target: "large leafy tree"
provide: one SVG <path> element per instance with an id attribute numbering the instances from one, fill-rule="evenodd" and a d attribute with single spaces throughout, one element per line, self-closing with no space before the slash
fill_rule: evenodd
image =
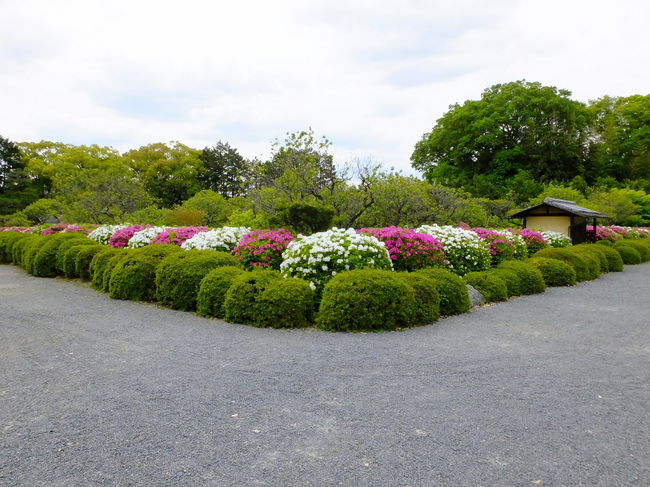
<path id="1" fill-rule="evenodd" d="M 461 105 L 455 104 L 417 144 L 411 158 L 413 167 L 423 171 L 429 180 L 467 189 L 477 196 L 502 197 L 509 180 L 525 169 L 538 181 L 569 180 L 584 173 L 587 148 L 589 113 L 585 105 L 571 99 L 569 91 L 541 85 L 537 82 L 517 81 L 493 86 L 484 91 L 480 100 L 469 100 Z"/>
<path id="2" fill-rule="evenodd" d="M 203 189 L 211 190 L 222 195 L 227 198 L 231 198 L 239 196 L 245 196 L 248 187 L 250 183 L 251 171 L 251 165 L 235 148 L 231 147 L 228 143 L 218 142 L 214 147 L 205 147 L 201 152 L 199 156 L 202 166 L 199 170 L 198 175 L 198 179 Z"/>
<path id="3" fill-rule="evenodd" d="M 8 214 L 25 207 L 28 204 L 38 198 L 38 192 L 34 186 L 31 179 L 25 169 L 25 160 L 18 145 L 0 135 L 0 213 Z"/>

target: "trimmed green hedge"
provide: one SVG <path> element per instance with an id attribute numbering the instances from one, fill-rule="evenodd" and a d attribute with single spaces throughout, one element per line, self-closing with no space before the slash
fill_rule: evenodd
<path id="1" fill-rule="evenodd" d="M 621 257 L 619 253 L 611 246 L 602 245 L 586 244 L 581 244 L 590 247 L 604 256 L 607 262 L 607 270 L 610 272 L 619 272 L 623 271 L 623 262 Z"/>
<path id="2" fill-rule="evenodd" d="M 111 259 L 116 255 L 125 253 L 123 249 L 109 247 L 105 247 L 104 249 L 94 255 L 89 267 L 90 271 L 90 276 L 93 287 L 102 291 L 102 287 L 104 279 L 104 275 Z"/>
<path id="3" fill-rule="evenodd" d="M 256 318 L 251 324 L 258 327 L 289 328 L 306 327 L 312 323 L 314 306 L 314 292 L 307 281 L 296 278 L 283 278 L 270 281 L 263 289 L 255 301 Z"/>
<path id="4" fill-rule="evenodd" d="M 80 242 L 76 245 L 71 246 L 65 253 L 63 259 L 63 273 L 66 278 L 76 278 L 80 276 L 76 269 L 76 263 L 77 257 L 79 253 L 83 248 L 90 247 L 96 247 L 100 246 L 95 242 L 90 241 L 86 242 Z"/>
<path id="5" fill-rule="evenodd" d="M 88 245 L 97 243 L 92 240 L 81 234 L 76 234 L 75 238 L 71 238 L 67 239 L 58 246 L 56 256 L 55 268 L 58 275 L 65 275 L 65 256 L 68 250 L 73 247 L 80 244 L 86 244 Z"/>
<path id="6" fill-rule="evenodd" d="M 275 280 L 284 279 L 281 273 L 275 270 L 263 269 L 256 269 L 237 276 L 226 293 L 223 307 L 226 321 L 233 323 L 254 324 L 258 319 L 258 312 L 256 308 L 257 299 L 268 285 Z"/>
<path id="7" fill-rule="evenodd" d="M 418 274 L 406 272 L 398 272 L 396 276 L 412 288 L 415 294 L 415 304 L 412 315 L 405 320 L 413 326 L 418 326 L 430 324 L 438 320 L 440 315 L 440 298 L 437 285 L 433 279 L 422 274 Z"/>
<path id="8" fill-rule="evenodd" d="M 567 263 L 561 260 L 543 257 L 534 257 L 526 261 L 534 266 L 540 271 L 547 286 L 572 286 L 576 284 L 576 273 L 573 267 Z"/>
<path id="9" fill-rule="evenodd" d="M 503 280 L 506 286 L 507 290 L 508 297 L 513 297 L 522 295 L 521 284 L 521 279 L 517 273 L 517 272 L 512 269 L 500 268 L 494 268 L 487 271 L 487 272 Z"/>
<path id="10" fill-rule="evenodd" d="M 487 303 L 505 301 L 508 299 L 508 292 L 506 284 L 503 280 L 496 275 L 487 271 L 480 271 L 478 272 L 471 272 L 465 275 L 463 278 L 467 284 L 469 284 L 482 294 Z"/>
<path id="11" fill-rule="evenodd" d="M 225 315 L 224 305 L 226 293 L 236 278 L 246 272 L 242 268 L 231 266 L 223 266 L 212 270 L 201 281 L 197 298 L 197 313 L 202 316 L 219 318 L 223 319 Z"/>
<path id="12" fill-rule="evenodd" d="M 90 265 L 94 256 L 106 248 L 102 245 L 98 244 L 97 245 L 85 246 L 81 247 L 77 255 L 75 262 L 75 274 L 81 279 L 85 281 L 91 281 Z"/>
<path id="13" fill-rule="evenodd" d="M 161 304 L 175 309 L 188 311 L 196 309 L 196 303 L 201 281 L 212 269 L 223 266 L 233 266 L 238 264 L 235 258 L 229 253 L 211 250 L 188 250 L 170 255 L 161 261 L 156 270 L 156 298 Z"/>
<path id="14" fill-rule="evenodd" d="M 521 285 L 520 289 L 522 294 L 527 295 L 539 293 L 542 293 L 547 289 L 541 272 L 535 267 L 528 263 L 520 261 L 506 261 L 499 264 L 497 268 L 503 268 L 513 270 L 519 276 Z"/>
<path id="15" fill-rule="evenodd" d="M 650 247 L 645 239 L 641 240 L 628 239 L 620 242 L 635 249 L 639 253 L 641 258 L 641 262 L 645 262 L 650 261 Z"/>
<path id="16" fill-rule="evenodd" d="M 591 271 L 588 262 L 585 257 L 569 250 L 569 248 L 550 248 L 546 249 L 543 249 L 534 254 L 534 257 L 541 257 L 550 258 L 563 261 L 572 266 L 576 273 L 576 278 L 578 282 L 586 281 L 591 279 Z"/>
<path id="17" fill-rule="evenodd" d="M 153 301 L 156 297 L 156 269 L 163 259 L 172 254 L 183 252 L 179 246 L 171 244 L 157 244 L 130 250 L 111 270 L 108 287 L 109 297 L 116 299 L 140 301 Z"/>
<path id="18" fill-rule="evenodd" d="M 39 250 L 34 257 L 31 265 L 33 275 L 40 277 L 55 277 L 60 274 L 56 267 L 57 261 L 57 254 L 59 247 L 67 241 L 78 240 L 79 236 L 72 233 L 59 233 L 46 236 L 47 241 Z"/>
<path id="19" fill-rule="evenodd" d="M 638 250 L 631 246 L 626 243 L 622 243 L 617 242 L 614 247 L 621 257 L 625 265 L 634 265 L 639 264 L 643 261 L 641 255 Z"/>
<path id="20" fill-rule="evenodd" d="M 31 234 L 19 232 L 5 231 L 0 233 L 0 263 L 9 263 L 13 262 L 12 252 L 14 246 L 16 242 L 27 237 L 31 235 Z"/>
<path id="21" fill-rule="evenodd" d="M 440 299 L 440 316 L 449 316 L 468 312 L 470 308 L 470 303 L 469 294 L 465 282 L 457 275 L 445 269 L 433 268 L 429 268 L 416 271 L 412 274 L 420 275 L 432 279 L 436 284 Z"/>

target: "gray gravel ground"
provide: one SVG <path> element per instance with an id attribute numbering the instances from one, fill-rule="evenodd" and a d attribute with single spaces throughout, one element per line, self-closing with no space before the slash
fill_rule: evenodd
<path id="1" fill-rule="evenodd" d="M 272 330 L 233 325 L 147 304 L 115 301 L 77 282 L 35 278 L 12 266 L 0 266 L 0 486 L 335 486 L 650 486 L 650 263 L 571 288 L 553 288 L 542 295 L 514 299 L 425 327 L 399 332 L 371 334 L 333 334 L 310 330 Z"/>

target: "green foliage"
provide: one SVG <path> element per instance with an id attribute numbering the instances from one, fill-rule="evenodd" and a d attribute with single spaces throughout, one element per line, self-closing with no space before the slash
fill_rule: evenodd
<path id="1" fill-rule="evenodd" d="M 257 322 L 259 313 L 256 307 L 257 300 L 267 286 L 272 282 L 278 280 L 283 279 L 282 275 L 277 271 L 264 269 L 256 269 L 250 272 L 246 272 L 238 276 L 233 280 L 232 284 L 226 293 L 223 307 L 226 321 L 233 323 L 252 324 Z"/>
<path id="2" fill-rule="evenodd" d="M 29 236 L 30 234 L 20 232 L 8 231 L 0 232 L 0 263 L 12 263 L 12 255 L 13 247 L 16 242 Z"/>
<path id="3" fill-rule="evenodd" d="M 542 274 L 537 268 L 525 262 L 519 261 L 506 261 L 499 264 L 498 268 L 508 269 L 516 272 L 520 280 L 521 290 L 522 294 L 527 295 L 539 293 L 543 293 L 545 291 L 546 287 Z"/>
<path id="4" fill-rule="evenodd" d="M 238 151 L 227 143 L 219 142 L 213 147 L 205 147 L 198 156 L 202 164 L 197 176 L 202 187 L 229 198 L 245 196 L 251 175 L 252 168 L 250 163 L 240 155 Z"/>
<path id="5" fill-rule="evenodd" d="M 395 275 L 412 288 L 415 294 L 415 305 L 413 308 L 413 315 L 406 318 L 406 322 L 412 326 L 428 325 L 438 320 L 440 313 L 440 297 L 436 282 L 432 279 L 421 274 L 405 272 L 399 272 Z"/>
<path id="6" fill-rule="evenodd" d="M 34 186 L 33 182 L 26 170 L 26 161 L 18 145 L 11 141 L 5 138 L 0 136 L 0 206 L 2 213 L 12 213 L 20 210 L 39 197 L 37 190 Z"/>
<path id="7" fill-rule="evenodd" d="M 204 316 L 224 319 L 225 315 L 224 305 L 226 293 L 236 278 L 245 272 L 240 268 L 232 266 L 222 266 L 214 269 L 207 274 L 201 281 L 197 298 L 197 314 Z"/>
<path id="8" fill-rule="evenodd" d="M 65 271 L 64 266 L 65 255 L 70 248 L 81 243 L 90 244 L 96 243 L 82 234 L 77 234 L 73 237 L 68 238 L 58 246 L 56 254 L 55 267 L 56 271 L 58 275 L 64 275 Z"/>
<path id="9" fill-rule="evenodd" d="M 411 325 L 408 320 L 415 316 L 415 292 L 409 285 L 390 271 L 367 269 L 361 269 L 339 273 L 325 285 L 316 324 L 322 329 L 330 331 L 367 331 L 390 330 Z"/>
<path id="10" fill-rule="evenodd" d="M 606 256 L 604 251 L 600 251 L 605 247 L 595 245 L 591 243 L 583 243 L 585 244 L 575 245 L 569 249 L 574 252 L 579 252 L 586 253 L 591 255 L 598 260 L 599 268 L 599 274 L 609 272 L 609 263 Z"/>
<path id="11" fill-rule="evenodd" d="M 38 240 L 31 240 L 22 258 L 22 268 L 31 274 L 32 273 L 32 266 L 34 258 L 40 249 L 47 241 L 47 236 L 39 236 Z"/>
<path id="12" fill-rule="evenodd" d="M 520 296 L 522 294 L 521 287 L 521 280 L 517 272 L 512 269 L 500 268 L 494 268 L 484 272 L 487 272 L 494 276 L 498 277 L 500 279 L 505 283 L 507 290 L 508 297 Z"/>
<path id="13" fill-rule="evenodd" d="M 62 268 L 64 276 L 67 278 L 74 278 L 79 277 L 76 264 L 78 255 L 81 250 L 85 247 L 91 246 L 94 247 L 98 247 L 97 243 L 90 241 L 86 242 L 80 242 L 76 245 L 71 246 L 65 253 L 63 260 L 63 264 Z"/>
<path id="14" fill-rule="evenodd" d="M 159 208 L 155 206 L 148 206 L 146 207 L 124 215 L 124 220 L 134 225 L 141 224 L 143 225 L 148 224 L 156 226 L 166 226 L 171 225 L 169 218 L 170 209 L 164 208 Z"/>
<path id="15" fill-rule="evenodd" d="M 614 245 L 614 249 L 618 252 L 621 257 L 624 264 L 627 265 L 632 265 L 641 264 L 642 260 L 640 253 L 634 248 L 630 246 L 625 243 L 618 243 L 618 242 Z"/>
<path id="16" fill-rule="evenodd" d="M 124 259 L 131 253 L 132 249 L 127 249 L 121 248 L 122 252 L 117 253 L 108 260 L 103 274 L 100 290 L 106 293 L 109 293 L 110 287 L 110 282 L 114 268 Z"/>
<path id="17" fill-rule="evenodd" d="M 482 271 L 478 272 L 470 272 L 463 277 L 466 283 L 470 285 L 480 292 L 488 303 L 495 302 L 504 301 L 508 299 L 508 290 L 505 281 L 496 275 L 488 271 Z"/>
<path id="18" fill-rule="evenodd" d="M 184 225 L 194 226 L 205 225 L 211 227 L 221 226 L 226 223 L 229 216 L 235 208 L 223 195 L 211 190 L 202 190 L 184 202 L 179 209 L 189 210 L 203 214 L 198 221 L 190 223 L 181 223 Z M 171 221 L 177 225 L 181 224 Z"/>
<path id="19" fill-rule="evenodd" d="M 648 240 L 637 240 L 627 239 L 623 241 L 622 240 L 621 244 L 627 245 L 635 249 L 639 254 L 641 258 L 641 262 L 646 262 L 650 260 L 650 248 Z"/>
<path id="20" fill-rule="evenodd" d="M 327 230 L 330 226 L 334 214 L 334 210 L 328 207 L 303 203 L 294 203 L 288 206 L 279 208 L 276 212 L 269 220 L 270 225 L 277 228 L 289 228 L 295 233 L 310 234 Z"/>
<path id="21" fill-rule="evenodd" d="M 43 198 L 36 201 L 24 208 L 21 212 L 29 221 L 31 225 L 40 225 L 52 220 L 57 221 L 61 218 L 63 208 L 61 203 L 57 200 L 46 198 L 48 199 Z"/>
<path id="22" fill-rule="evenodd" d="M 457 275 L 445 269 L 428 268 L 414 272 L 413 274 L 429 278 L 435 282 L 440 298 L 440 316 L 449 316 L 468 312 L 470 308 L 470 301 L 468 292 L 464 281 Z"/>
<path id="23" fill-rule="evenodd" d="M 527 262 L 534 266 L 540 271 L 547 286 L 572 286 L 576 284 L 576 273 L 573 267 L 564 261 L 556 259 L 543 257 L 535 257 L 528 260 Z"/>
<path id="24" fill-rule="evenodd" d="M 156 269 L 163 259 L 171 254 L 184 252 L 178 246 L 171 244 L 157 244 L 131 250 L 112 269 L 109 281 L 108 291 L 110 298 L 139 301 L 153 301 L 156 297 Z"/>
<path id="25" fill-rule="evenodd" d="M 107 247 L 100 245 L 80 246 L 75 262 L 75 275 L 79 276 L 82 280 L 87 281 L 91 280 L 90 265 L 95 255 Z"/>
<path id="26" fill-rule="evenodd" d="M 123 249 L 109 247 L 105 247 L 94 255 L 89 266 L 89 271 L 92 284 L 94 288 L 101 290 L 104 279 L 104 275 L 111 259 L 115 256 L 124 253 Z"/>
<path id="27" fill-rule="evenodd" d="M 586 281 L 591 279 L 591 272 L 589 268 L 589 264 L 583 256 L 570 251 L 569 248 L 546 248 L 548 249 L 543 249 L 534 254 L 534 257 L 541 257 L 554 259 L 563 261 L 572 266 L 576 273 L 576 278 L 578 282 Z"/>
<path id="28" fill-rule="evenodd" d="M 307 281 L 294 278 L 284 278 L 270 281 L 255 300 L 256 320 L 250 324 L 260 327 L 283 328 L 292 328 L 305 327 L 311 325 L 314 306 L 314 292 Z"/>
<path id="29" fill-rule="evenodd" d="M 163 305 L 176 309 L 188 311 L 196 309 L 196 303 L 201 281 L 212 269 L 222 266 L 233 266 L 237 264 L 235 258 L 228 253 L 210 250 L 188 250 L 170 255 L 161 261 L 156 270 L 155 282 L 156 286 L 156 299 Z"/>
<path id="30" fill-rule="evenodd" d="M 41 240 L 38 235 L 30 235 L 23 239 L 22 239 L 15 243 L 12 249 L 12 259 L 13 263 L 22 268 L 26 268 L 24 264 L 24 259 L 25 255 L 29 253 L 29 250 L 33 247 L 38 248 L 38 244 Z"/>
<path id="31" fill-rule="evenodd" d="M 167 215 L 167 220 L 172 224 L 170 225 L 178 227 L 187 226 L 200 226 L 202 221 L 204 221 L 206 216 L 205 212 L 197 209 L 186 208 L 181 206 L 169 211 Z"/>
<path id="32" fill-rule="evenodd" d="M 34 276 L 41 277 L 55 277 L 61 273 L 57 269 L 57 253 L 59 248 L 64 242 L 71 241 L 79 241 L 79 235 L 72 233 L 58 233 L 47 236 L 48 241 L 42 245 L 38 252 L 34 257 L 32 263 L 32 272 Z"/>

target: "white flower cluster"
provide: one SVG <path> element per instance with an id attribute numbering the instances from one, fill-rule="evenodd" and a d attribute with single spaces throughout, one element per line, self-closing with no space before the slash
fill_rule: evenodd
<path id="1" fill-rule="evenodd" d="M 551 247 L 558 248 L 567 247 L 572 245 L 572 241 L 570 237 L 560 232 L 550 231 L 540 231 L 545 240 Z"/>
<path id="2" fill-rule="evenodd" d="M 440 241 L 442 245 L 451 270 L 459 275 L 463 275 L 469 272 L 486 270 L 490 267 L 491 257 L 489 246 L 473 231 L 447 225 L 442 226 L 438 225 L 424 225 L 417 228 L 415 232 L 425 233 L 433 236 Z"/>
<path id="3" fill-rule="evenodd" d="M 215 250 L 229 252 L 238 244 L 242 237 L 252 230 L 246 227 L 222 227 L 217 229 L 198 233 L 191 238 L 185 241 L 180 247 L 186 250 L 192 249 L 207 250 Z"/>
<path id="4" fill-rule="evenodd" d="M 88 234 L 88 238 L 89 238 L 103 245 L 107 245 L 110 238 L 115 232 L 121 229 L 128 227 L 130 225 L 105 225 L 97 228 Z"/>
<path id="5" fill-rule="evenodd" d="M 297 277 L 310 281 L 311 288 L 321 288 L 332 277 L 338 273 L 346 270 L 364 268 L 392 269 L 392 263 L 388 251 L 383 243 L 373 236 L 358 234 L 353 228 L 343 229 L 333 228 L 327 231 L 316 233 L 309 236 L 299 235 L 294 241 L 290 242 L 283 254 L 283 261 L 280 268 L 285 277 Z"/>
<path id="6" fill-rule="evenodd" d="M 160 233 L 161 233 L 171 227 L 159 226 L 144 229 L 134 233 L 125 248 L 137 248 L 146 246 L 150 244 L 153 239 Z"/>
<path id="7" fill-rule="evenodd" d="M 518 260 L 522 260 L 528 257 L 528 248 L 524 239 L 522 236 L 509 230 L 503 229 L 505 230 L 499 230 L 497 231 L 507 236 L 513 243 L 514 255 L 513 253 L 514 258 Z"/>

